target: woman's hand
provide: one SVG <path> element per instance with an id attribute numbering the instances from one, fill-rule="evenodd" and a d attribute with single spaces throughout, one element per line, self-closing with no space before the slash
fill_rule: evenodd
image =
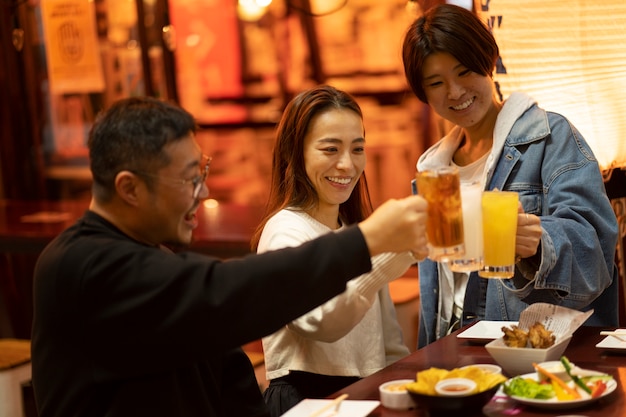
<path id="1" fill-rule="evenodd" d="M 530 257 L 536 254 L 541 241 L 542 231 L 540 217 L 532 214 L 525 213 L 520 203 L 518 207 L 518 215 L 516 237 L 516 261 L 521 259 Z"/>

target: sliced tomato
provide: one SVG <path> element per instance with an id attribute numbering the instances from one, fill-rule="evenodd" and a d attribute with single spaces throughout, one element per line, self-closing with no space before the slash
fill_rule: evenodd
<path id="1" fill-rule="evenodd" d="M 591 397 L 593 398 L 598 397 L 604 393 L 607 387 L 606 381 L 598 380 L 597 379 L 591 388 Z"/>

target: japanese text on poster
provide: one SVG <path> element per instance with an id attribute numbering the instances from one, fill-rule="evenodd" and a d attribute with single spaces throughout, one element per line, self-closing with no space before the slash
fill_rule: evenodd
<path id="1" fill-rule="evenodd" d="M 94 3 L 88 0 L 47 0 L 41 2 L 44 33 L 50 88 L 51 93 L 56 94 L 98 92 L 103 90 L 105 86 L 101 62 L 100 50 L 96 33 Z"/>

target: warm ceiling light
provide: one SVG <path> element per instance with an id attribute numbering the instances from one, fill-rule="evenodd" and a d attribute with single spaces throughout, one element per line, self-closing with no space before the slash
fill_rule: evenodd
<path id="1" fill-rule="evenodd" d="M 217 200 L 213 199 L 208 199 L 203 202 L 203 206 L 208 209 L 211 209 L 216 208 L 219 206 L 219 202 Z"/>
<path id="2" fill-rule="evenodd" d="M 266 11 L 267 7 L 271 4 L 272 0 L 238 0 L 238 6 L 237 10 L 239 18 L 245 21 L 256 21 L 260 19 Z"/>

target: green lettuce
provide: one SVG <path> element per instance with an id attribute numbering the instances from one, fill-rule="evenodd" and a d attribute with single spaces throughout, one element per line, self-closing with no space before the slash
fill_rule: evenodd
<path id="1" fill-rule="evenodd" d="M 549 399 L 555 396 L 554 390 L 551 384 L 541 383 L 530 379 L 526 379 L 518 376 L 511 379 L 508 383 L 504 384 L 503 390 L 506 395 L 535 399 Z"/>

